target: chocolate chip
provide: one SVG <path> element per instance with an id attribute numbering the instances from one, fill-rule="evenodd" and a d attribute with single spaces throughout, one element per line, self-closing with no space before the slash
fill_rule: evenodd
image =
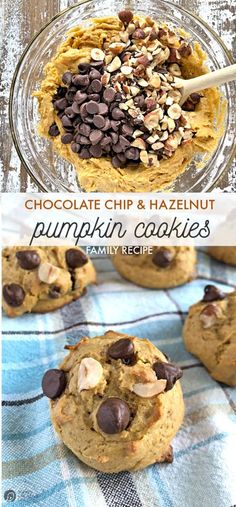
<path id="1" fill-rule="evenodd" d="M 96 127 L 100 129 L 104 127 L 105 125 L 105 120 L 103 116 L 101 115 L 95 115 L 93 119 L 93 122 Z"/>
<path id="2" fill-rule="evenodd" d="M 72 103 L 74 99 L 75 94 L 77 90 L 77 88 L 76 87 L 72 87 L 70 88 L 69 88 L 66 94 L 66 98 L 68 102 L 68 103 L 72 104 Z"/>
<path id="3" fill-rule="evenodd" d="M 42 381 L 42 386 L 43 394 L 49 398 L 54 399 L 58 397 L 64 392 L 66 385 L 66 375 L 64 371 L 59 369 L 49 369 L 44 375 Z"/>
<path id="4" fill-rule="evenodd" d="M 182 106 L 182 109 L 185 111 L 191 112 L 195 110 L 195 104 L 188 98 L 184 103 Z"/>
<path id="5" fill-rule="evenodd" d="M 65 115 L 64 115 L 61 120 L 62 122 L 63 127 L 72 127 L 73 125 L 71 120 Z"/>
<path id="6" fill-rule="evenodd" d="M 67 92 L 67 88 L 62 86 L 58 86 L 56 94 L 53 97 L 54 100 L 58 100 L 57 99 L 65 97 L 65 96 Z"/>
<path id="7" fill-rule="evenodd" d="M 70 119 L 74 119 L 76 117 L 76 113 L 73 110 L 71 106 L 70 106 L 66 108 L 64 112 L 66 116 Z"/>
<path id="8" fill-rule="evenodd" d="M 99 130 L 93 130 L 90 134 L 89 138 L 93 146 L 94 145 L 95 145 L 99 143 L 103 137 L 105 135 Z"/>
<path id="9" fill-rule="evenodd" d="M 15 253 L 18 260 L 19 264 L 22 269 L 29 270 L 33 270 L 37 268 L 40 264 L 41 260 L 39 255 L 36 250 L 22 250 Z"/>
<path id="10" fill-rule="evenodd" d="M 73 74 L 72 81 L 73 85 L 76 85 L 74 86 L 84 88 L 88 86 L 89 86 L 90 80 L 89 82 L 89 77 L 87 75 L 79 74 L 75 74 L 74 76 Z"/>
<path id="11" fill-rule="evenodd" d="M 79 153 L 80 149 L 80 144 L 74 142 L 72 143 L 71 144 L 71 150 L 75 153 Z"/>
<path id="12" fill-rule="evenodd" d="M 111 144 L 112 140 L 110 136 L 108 136 L 104 137 L 101 141 L 101 147 L 104 148 L 109 145 Z"/>
<path id="13" fill-rule="evenodd" d="M 120 122 L 120 121 L 111 120 L 111 127 L 113 131 L 117 132 L 119 130 Z"/>
<path id="14" fill-rule="evenodd" d="M 95 61 L 90 63 L 91 68 L 94 68 L 98 70 L 102 71 L 104 66 L 104 62 L 102 61 Z"/>
<path id="15" fill-rule="evenodd" d="M 109 347 L 108 352 L 109 357 L 116 360 L 119 359 L 131 358 L 134 354 L 134 347 L 133 343 L 130 339 L 126 338 L 123 338 L 115 342 Z"/>
<path id="16" fill-rule="evenodd" d="M 100 158 L 102 155 L 102 149 L 100 145 L 96 144 L 97 145 L 92 145 L 89 150 L 92 157 L 96 158 Z"/>
<path id="17" fill-rule="evenodd" d="M 57 125 L 55 124 L 57 123 L 53 123 L 50 127 L 48 133 L 50 136 L 54 137 L 58 136 L 60 132 Z"/>
<path id="18" fill-rule="evenodd" d="M 139 160 L 139 150 L 136 148 L 132 147 L 130 148 L 125 151 L 125 155 L 127 159 L 135 161 Z"/>
<path id="19" fill-rule="evenodd" d="M 134 102 L 135 106 L 140 108 L 141 110 L 145 105 L 145 97 L 143 95 L 139 95 L 134 98 Z"/>
<path id="20" fill-rule="evenodd" d="M 91 83 L 91 88 L 93 92 L 98 93 L 102 90 L 102 84 L 100 80 L 96 79 L 94 79 Z"/>
<path id="21" fill-rule="evenodd" d="M 83 251 L 72 248 L 67 250 L 65 256 L 67 265 L 71 268 L 73 269 L 82 267 L 84 265 L 88 262 L 88 259 L 84 252 L 81 252 Z"/>
<path id="22" fill-rule="evenodd" d="M 99 106 L 99 114 L 102 115 L 106 115 L 108 112 L 108 108 L 107 104 L 103 103 L 100 103 Z"/>
<path id="23" fill-rule="evenodd" d="M 89 145 L 91 144 L 89 139 L 88 138 L 84 136 L 80 136 L 80 144 L 85 145 Z"/>
<path id="24" fill-rule="evenodd" d="M 86 109 L 87 113 L 92 114 L 97 114 L 99 112 L 99 108 L 97 102 L 93 101 L 89 101 L 86 105 Z"/>
<path id="25" fill-rule="evenodd" d="M 88 159 L 90 158 L 90 154 L 88 150 L 85 148 L 83 148 L 79 154 L 79 157 L 83 159 Z"/>
<path id="26" fill-rule="evenodd" d="M 111 121 L 107 118 L 105 120 L 105 124 L 103 128 L 102 127 L 102 131 L 106 131 L 110 129 L 111 125 Z"/>
<path id="27" fill-rule="evenodd" d="M 126 429 L 129 424 L 130 420 L 130 411 L 128 405 L 124 401 L 116 397 L 112 397 L 102 402 L 98 409 L 96 417 L 98 425 L 103 432 L 109 434 L 113 434 L 120 433 Z"/>
<path id="28" fill-rule="evenodd" d="M 86 137 L 88 137 L 91 131 L 91 127 L 88 125 L 84 123 L 83 123 L 79 126 L 79 130 L 80 134 Z"/>
<path id="29" fill-rule="evenodd" d="M 144 31 L 142 29 L 138 28 L 133 32 L 132 36 L 131 34 L 132 39 L 137 39 L 137 40 L 141 39 L 145 39 L 146 36 Z"/>
<path id="30" fill-rule="evenodd" d="M 209 302 L 219 300 L 223 300 L 225 297 L 225 293 L 224 293 L 217 288 L 216 286 L 212 285 L 206 285 L 204 289 L 204 296 L 202 300 L 204 302 Z"/>
<path id="31" fill-rule="evenodd" d="M 66 98 L 62 98 L 60 99 L 55 101 L 54 104 L 54 108 L 55 108 L 60 111 L 62 111 L 68 106 L 68 102 L 67 102 Z"/>
<path id="32" fill-rule="evenodd" d="M 92 93 L 88 94 L 88 99 L 93 101 L 98 102 L 100 101 L 100 95 L 96 93 Z"/>
<path id="33" fill-rule="evenodd" d="M 127 25 L 132 21 L 133 17 L 133 13 L 129 10 L 123 10 L 119 12 L 118 16 L 121 21 L 124 25 Z"/>
<path id="34" fill-rule="evenodd" d="M 133 132 L 134 129 L 129 125 L 127 124 L 123 124 L 121 128 L 121 131 L 123 135 L 132 136 Z"/>
<path id="35" fill-rule="evenodd" d="M 61 142 L 64 144 L 70 144 L 73 139 L 73 134 L 69 133 L 65 134 L 64 133 L 61 137 Z"/>
<path id="36" fill-rule="evenodd" d="M 121 135 L 119 137 L 119 142 L 121 145 L 123 150 L 126 150 L 130 145 L 130 141 L 125 137 Z"/>
<path id="37" fill-rule="evenodd" d="M 118 157 L 117 156 L 113 156 L 115 157 L 112 157 L 112 165 L 114 168 L 118 168 L 121 167 L 121 163 L 122 164 Z"/>
<path id="38" fill-rule="evenodd" d="M 58 286 L 51 286 L 49 289 L 49 297 L 53 299 L 56 299 L 60 297 L 61 295 L 61 288 Z"/>
<path id="39" fill-rule="evenodd" d="M 119 137 L 117 133 L 115 132 L 111 132 L 110 137 L 111 135 L 112 143 L 115 144 L 118 142 Z"/>
<path id="40" fill-rule="evenodd" d="M 203 95 L 201 95 L 198 93 L 192 93 L 189 98 L 193 103 L 193 104 L 197 104 L 199 103 L 202 96 Z"/>
<path id="41" fill-rule="evenodd" d="M 69 85 L 71 84 L 72 78 L 72 73 L 70 72 L 65 72 L 62 76 L 62 80 L 64 84 Z"/>
<path id="42" fill-rule="evenodd" d="M 117 156 L 119 160 L 121 163 L 121 164 L 125 164 L 127 160 L 125 154 L 123 153 L 118 153 Z"/>
<path id="43" fill-rule="evenodd" d="M 75 114 L 80 114 L 80 106 L 78 102 L 74 101 L 72 105 L 72 109 Z"/>
<path id="44" fill-rule="evenodd" d="M 13 283 L 9 284 L 7 284 L 3 286 L 3 296 L 7 304 L 12 307 L 16 307 L 20 306 L 23 302 L 25 298 L 25 292 L 21 286 L 17 284 Z"/>
<path id="45" fill-rule="evenodd" d="M 113 148 L 112 146 L 114 153 L 118 154 L 122 152 L 123 150 L 122 144 L 119 142 L 117 144 L 113 145 Z"/>
<path id="46" fill-rule="evenodd" d="M 176 365 L 172 363 L 167 363 L 156 361 L 153 365 L 153 370 L 154 370 L 157 377 L 157 379 L 163 379 L 167 380 L 165 391 L 168 391 L 172 389 L 177 380 L 181 378 L 183 374 L 182 370 Z"/>
<path id="47" fill-rule="evenodd" d="M 164 248 L 159 248 L 153 255 L 152 260 L 153 264 L 154 264 L 159 267 L 164 268 L 168 267 L 170 265 L 173 258 L 172 252 Z"/>
<path id="48" fill-rule="evenodd" d="M 122 110 L 117 107 L 115 107 L 112 111 L 112 118 L 115 120 L 120 120 L 125 118 L 125 114 Z"/>
<path id="49" fill-rule="evenodd" d="M 91 80 L 91 81 L 95 80 L 99 80 L 101 79 L 101 75 L 99 71 L 96 69 L 92 69 L 89 75 L 89 77 Z"/>
<path id="50" fill-rule="evenodd" d="M 78 66 L 78 69 L 82 75 L 83 74 L 88 73 L 90 69 L 90 64 L 85 62 L 81 62 Z"/>
<path id="51" fill-rule="evenodd" d="M 79 90 L 80 91 L 77 91 L 74 97 L 74 99 L 78 104 L 82 104 L 87 98 L 88 97 L 87 94 Z"/>
<path id="52" fill-rule="evenodd" d="M 103 95 L 103 99 L 107 102 L 110 103 L 114 100 L 116 93 L 116 91 L 112 88 L 106 88 L 104 91 Z"/>

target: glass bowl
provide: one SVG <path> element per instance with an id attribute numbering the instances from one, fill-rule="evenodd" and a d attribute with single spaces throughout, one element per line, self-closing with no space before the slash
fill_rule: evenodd
<path id="1" fill-rule="evenodd" d="M 67 31 L 72 27 L 80 24 L 87 25 L 90 18 L 103 17 L 118 12 L 124 8 L 124 3 L 119 0 L 86 0 L 66 9 L 54 17 L 33 39 L 24 52 L 17 66 L 11 87 L 9 109 L 11 131 L 16 149 L 21 160 L 27 171 L 42 191 L 78 192 L 82 190 L 77 179 L 75 170 L 71 164 L 60 157 L 52 150 L 52 143 L 38 135 L 37 128 L 39 117 L 37 99 L 32 96 L 33 92 L 39 88 L 44 76 L 43 70 L 45 65 L 54 55 L 58 46 L 65 40 Z M 174 27 L 184 27 L 190 35 L 192 40 L 199 42 L 207 57 L 206 63 L 209 69 L 214 70 L 234 63 L 229 52 L 219 37 L 208 25 L 195 15 L 169 1 L 158 0 L 136 1 L 125 2 L 125 6 L 142 15 L 149 15 Z M 197 169 L 196 161 L 192 160 L 187 169 L 171 186 L 172 192 L 200 192 L 212 190 L 222 176 L 226 174 L 230 167 L 234 154 L 235 127 L 234 108 L 235 84 L 231 83 L 221 87 L 222 91 L 228 102 L 228 106 L 225 118 L 225 131 L 214 153 L 208 160 L 202 156 L 201 161 L 202 170 Z"/>

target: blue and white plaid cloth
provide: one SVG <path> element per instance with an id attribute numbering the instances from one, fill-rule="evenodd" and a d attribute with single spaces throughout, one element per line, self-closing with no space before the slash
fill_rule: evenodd
<path id="1" fill-rule="evenodd" d="M 4 335 L 3 342 L 3 506 L 11 504 L 15 507 L 26 507 L 30 505 L 49 507 L 89 507 L 95 505 L 103 507 L 230 507 L 236 504 L 236 477 L 235 473 L 236 453 L 236 391 L 212 380 L 204 367 L 185 350 L 181 336 L 183 322 L 189 306 L 201 298 L 205 283 L 213 282 L 226 291 L 230 291 L 236 284 L 236 269 L 228 267 L 210 259 L 204 252 L 199 252 L 198 278 L 189 284 L 172 290 L 155 291 L 140 288 L 122 279 L 112 266 L 109 259 L 96 257 L 94 261 L 98 272 L 99 285 L 89 288 L 86 296 L 62 309 L 46 315 L 28 315 L 15 319 L 3 318 Z M 84 335 L 91 337 L 104 333 L 108 328 L 142 337 L 146 337 L 185 369 L 182 383 L 186 407 L 185 421 L 174 441 L 174 464 L 154 465 L 136 473 L 103 474 L 91 469 L 79 462 L 57 437 L 50 423 L 48 401 L 41 393 L 41 379 L 45 370 L 56 367 L 66 353 L 63 345 L 75 343 Z"/>

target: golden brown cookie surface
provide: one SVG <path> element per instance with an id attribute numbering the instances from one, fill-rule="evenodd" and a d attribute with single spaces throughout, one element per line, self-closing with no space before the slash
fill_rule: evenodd
<path id="1" fill-rule="evenodd" d="M 36 312 L 43 313 L 57 309 L 74 300 L 79 298 L 83 293 L 88 284 L 96 281 L 96 274 L 93 265 L 89 259 L 80 248 L 54 247 L 10 247 L 4 249 L 2 255 L 3 279 L 3 308 L 6 314 L 11 317 L 18 316 L 26 312 Z"/>
<path id="2" fill-rule="evenodd" d="M 205 294 L 202 301 L 195 304 L 190 307 L 188 316 L 185 322 L 183 335 L 185 344 L 188 351 L 198 357 L 208 370 L 210 374 L 214 379 L 232 386 L 236 386 L 236 291 L 230 293 L 225 295 L 215 287 L 210 285 L 205 287 Z"/>
<path id="3" fill-rule="evenodd" d="M 85 338 L 73 347 L 66 347 L 72 349 L 58 370 L 50 370 L 43 376 L 43 391 L 51 400 L 51 416 L 53 425 L 63 441 L 83 462 L 98 470 L 110 473 L 125 470 L 138 470 L 156 462 L 171 461 L 171 452 L 170 443 L 182 423 L 184 408 L 181 386 L 178 380 L 182 374 L 180 368 L 168 362 L 165 357 L 150 341 L 109 331 L 104 335 L 91 339 Z"/>
<path id="4" fill-rule="evenodd" d="M 118 253 L 112 256 L 112 262 L 119 273 L 125 278 L 138 285 L 149 288 L 169 288 L 181 285 L 193 279 L 196 273 L 196 253 L 194 247 L 153 247 L 153 253 L 130 254 L 122 253 L 126 250 L 119 249 Z M 138 247 L 135 247 L 135 251 L 137 252 Z"/>
<path id="5" fill-rule="evenodd" d="M 221 247 L 210 247 L 208 248 L 208 252 L 211 256 L 219 261 L 224 262 L 224 263 L 236 266 L 236 246 L 228 247 L 223 246 Z"/>

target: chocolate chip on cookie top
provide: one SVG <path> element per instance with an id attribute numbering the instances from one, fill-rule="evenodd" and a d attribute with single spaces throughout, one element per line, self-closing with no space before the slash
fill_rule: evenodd
<path id="1" fill-rule="evenodd" d="M 152 260 L 153 264 L 157 266 L 157 267 L 166 268 L 170 265 L 174 257 L 173 253 L 171 251 L 164 248 L 159 248 L 153 255 Z"/>
<path id="2" fill-rule="evenodd" d="M 54 399 L 58 397 L 64 392 L 66 385 L 66 375 L 64 371 L 59 369 L 49 369 L 44 375 L 42 381 L 42 388 L 44 395 L 51 399 Z"/>
<path id="3" fill-rule="evenodd" d="M 214 285 L 206 285 L 204 289 L 204 296 L 202 300 L 204 302 L 210 302 L 218 300 L 223 300 L 225 297 L 225 293 L 224 293 Z"/>
<path id="4" fill-rule="evenodd" d="M 124 338 L 115 342 L 109 347 L 108 352 L 109 357 L 116 360 L 121 359 L 124 363 L 128 365 L 133 363 L 135 359 L 134 347 L 133 343 L 130 339 L 126 338 Z"/>
<path id="5" fill-rule="evenodd" d="M 113 434 L 120 433 L 125 430 L 128 426 L 130 421 L 130 410 L 126 402 L 116 397 L 112 397 L 102 402 L 98 409 L 96 416 L 98 425 L 103 432 L 109 434 Z"/>
<path id="6" fill-rule="evenodd" d="M 117 14 L 122 24 L 121 31 L 111 37 L 111 41 L 105 40 L 101 48 L 91 48 L 90 61 L 78 64 L 78 72 L 74 73 L 67 71 L 62 75 L 63 86 L 59 86 L 52 100 L 58 121 L 50 126 L 48 134 L 54 138 L 62 131 L 61 140 L 62 144 L 70 144 L 71 150 L 82 159 L 110 157 L 114 168 L 125 167 L 128 163 L 137 164 L 141 162 L 148 166 L 158 166 L 160 160 L 170 158 L 181 144 L 189 142 L 194 135 L 188 115 L 185 111 L 194 111 L 202 96 L 196 93 L 190 96 L 184 105 L 180 106 L 181 96 L 179 79 L 182 75 L 181 63 L 183 58 L 188 57 L 192 51 L 191 46 L 176 33 L 147 17 L 143 20 L 134 20 L 132 11 L 124 10 Z M 61 129 L 58 128 L 57 122 L 61 122 Z"/>
<path id="7" fill-rule="evenodd" d="M 18 284 L 12 283 L 11 284 L 7 284 L 3 286 L 3 295 L 4 299 L 8 305 L 12 307 L 16 307 L 20 306 L 23 302 L 25 298 L 25 293 L 24 289 Z"/>
<path id="8" fill-rule="evenodd" d="M 74 268 L 79 268 L 83 266 L 88 262 L 88 258 L 85 253 L 80 250 L 73 248 L 67 250 L 65 255 L 67 264 L 69 268 L 76 269 Z"/>
<path id="9" fill-rule="evenodd" d="M 183 374 L 182 370 L 176 365 L 172 363 L 167 363 L 158 361 L 154 363 L 153 368 L 156 374 L 158 380 L 159 379 L 164 379 L 167 381 L 165 391 L 168 391 L 172 389 L 177 380 L 181 378 Z"/>
<path id="10" fill-rule="evenodd" d="M 21 268 L 27 270 L 32 270 L 36 269 L 39 265 L 41 261 L 40 257 L 36 250 L 21 250 L 16 252 L 16 256 L 18 260 L 18 262 Z"/>

